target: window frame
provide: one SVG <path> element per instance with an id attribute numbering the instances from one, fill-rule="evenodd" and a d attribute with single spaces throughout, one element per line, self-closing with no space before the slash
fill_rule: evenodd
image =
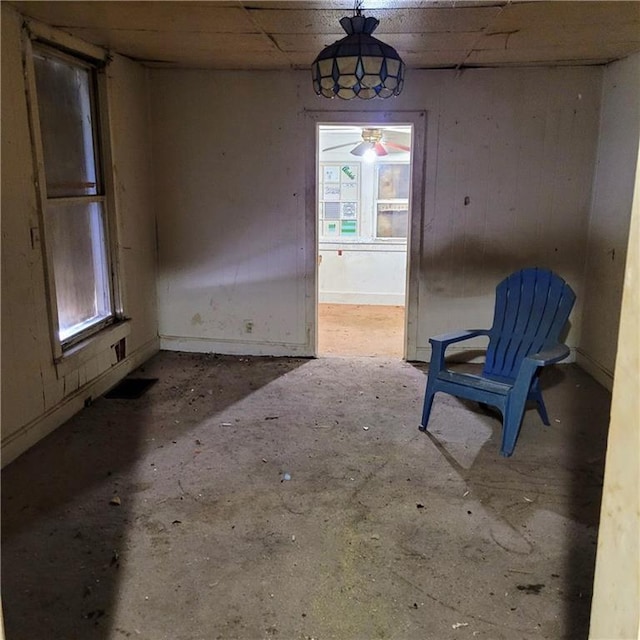
<path id="1" fill-rule="evenodd" d="M 125 320 L 120 262 L 117 249 L 117 230 L 111 148 L 111 133 L 108 94 L 108 77 L 105 71 L 110 58 L 106 51 L 65 36 L 63 41 L 45 27 L 28 22 L 23 32 L 25 75 L 34 167 L 39 239 L 32 242 L 33 248 L 39 243 L 43 257 L 49 329 L 54 361 L 57 365 L 70 358 L 76 360 L 81 350 L 95 343 L 102 343 L 104 334 L 113 331 L 115 337 L 127 334 L 119 326 Z M 93 100 L 91 107 L 94 120 L 93 132 L 99 188 L 96 195 L 49 198 L 47 194 L 42 135 L 40 127 L 38 98 L 34 58 L 38 49 L 60 59 L 91 70 Z M 106 318 L 99 320 L 65 340 L 60 340 L 57 301 L 52 252 L 47 241 L 47 231 L 45 222 L 46 208 L 49 203 L 100 203 L 105 241 L 106 268 L 111 301 L 111 314 Z"/>
<path id="2" fill-rule="evenodd" d="M 372 227 L 373 237 L 374 241 L 379 243 L 408 242 L 410 219 L 411 187 L 411 161 L 399 161 L 385 158 L 385 161 L 376 162 L 374 178 L 374 194 L 372 210 L 373 216 Z M 404 165 L 408 166 L 409 180 L 408 198 L 379 198 L 380 176 L 380 167 L 391 165 Z M 378 236 L 378 218 L 379 214 L 378 207 L 379 204 L 394 205 L 402 205 L 406 204 L 407 214 L 407 233 L 403 236 Z"/>

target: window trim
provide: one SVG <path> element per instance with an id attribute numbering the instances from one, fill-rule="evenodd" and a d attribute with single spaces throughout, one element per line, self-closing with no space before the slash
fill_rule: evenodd
<path id="1" fill-rule="evenodd" d="M 37 215 L 45 278 L 49 331 L 53 360 L 57 366 L 64 362 L 77 361 L 77 350 L 87 348 L 94 342 L 102 343 L 101 334 L 125 322 L 120 259 L 118 254 L 116 206 L 111 148 L 111 133 L 108 94 L 108 77 L 104 70 L 110 59 L 107 52 L 98 48 L 34 22 L 30 21 L 25 24 L 23 32 L 23 45 L 26 88 L 34 170 Z M 112 314 L 65 341 L 60 341 L 57 303 L 52 254 L 48 247 L 45 220 L 46 207 L 48 203 L 68 201 L 82 202 L 83 196 L 68 198 L 47 198 L 42 135 L 40 127 L 34 58 L 34 43 L 37 48 L 51 51 L 55 56 L 92 69 L 95 95 L 94 103 L 96 159 L 100 173 L 100 188 L 97 196 L 87 196 L 87 201 L 100 202 L 103 207 L 103 219 L 112 306 Z"/>
<path id="2" fill-rule="evenodd" d="M 408 216 L 410 216 L 411 204 L 411 161 L 399 161 L 385 158 L 383 161 L 376 163 L 374 182 L 375 192 L 373 202 L 373 215 L 372 228 L 374 241 L 383 243 L 394 242 L 408 242 L 409 228 L 407 228 L 407 232 L 405 236 L 378 236 L 378 217 L 379 213 L 378 208 L 378 204 L 391 204 L 406 205 Z M 409 197 L 405 198 L 379 198 L 380 168 L 385 165 L 407 165 L 409 169 Z M 409 225 L 409 217 L 408 219 L 408 227 Z"/>

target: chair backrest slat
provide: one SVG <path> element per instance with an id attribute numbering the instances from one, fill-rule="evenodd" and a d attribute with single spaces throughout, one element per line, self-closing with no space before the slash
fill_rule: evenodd
<path id="1" fill-rule="evenodd" d="M 534 268 L 525 269 L 510 275 L 497 286 L 494 319 L 493 326 L 490 331 L 490 340 L 485 362 L 484 373 L 497 377 L 511 380 L 515 378 L 523 358 L 558 343 L 560 334 L 565 325 L 575 300 L 575 294 L 569 285 L 560 277 L 548 270 Z"/>

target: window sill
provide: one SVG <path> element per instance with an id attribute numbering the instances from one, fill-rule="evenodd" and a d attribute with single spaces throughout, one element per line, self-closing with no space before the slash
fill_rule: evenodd
<path id="1" fill-rule="evenodd" d="M 63 356 L 55 361 L 55 364 L 58 378 L 62 377 L 84 365 L 95 357 L 100 353 L 105 351 L 130 334 L 131 326 L 129 319 L 109 326 L 98 333 L 75 345 L 63 354 Z"/>

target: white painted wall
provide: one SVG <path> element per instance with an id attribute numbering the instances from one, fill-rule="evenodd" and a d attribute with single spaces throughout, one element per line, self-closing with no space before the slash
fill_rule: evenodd
<path id="1" fill-rule="evenodd" d="M 390 243 L 383 245 L 372 243 L 334 243 L 320 242 L 319 288 L 318 301 L 326 303 L 388 305 L 405 305 L 406 255 L 406 243 Z"/>
<path id="2" fill-rule="evenodd" d="M 2 465 L 6 464 L 82 408 L 85 399 L 99 395 L 158 349 L 155 293 L 156 261 L 154 219 L 151 203 L 147 75 L 142 67 L 117 55 L 108 69 L 110 87 L 110 110 L 113 124 L 112 143 L 118 225 L 120 233 L 118 252 L 124 287 L 126 313 L 130 318 L 126 359 L 117 364 L 111 344 L 105 344 L 91 357 L 73 367 L 55 368 L 49 334 L 43 258 L 40 247 L 31 248 L 30 228 L 39 226 L 23 69 L 21 35 L 22 17 L 6 4 L 2 3 L 2 235 L 1 255 L 2 271 Z"/>
<path id="3" fill-rule="evenodd" d="M 603 384 L 611 389 L 614 370 L 623 282 L 640 131 L 640 53 L 610 65 L 606 69 L 604 75 L 597 164 L 591 207 L 584 297 L 583 334 L 578 352 L 579 363 Z"/>
<path id="4" fill-rule="evenodd" d="M 315 194 L 304 192 L 306 173 L 316 171 L 304 161 L 315 140 L 315 121 L 330 121 L 336 113 L 361 111 L 380 116 L 380 110 L 426 111 L 425 203 L 412 241 L 418 308 L 416 335 L 408 356 L 429 359 L 428 336 L 459 327 L 489 326 L 496 282 L 513 270 L 534 265 L 554 269 L 572 284 L 579 296 L 568 341 L 574 348 L 580 341 L 588 219 L 597 139 L 602 69 L 594 67 L 571 68 L 467 70 L 460 74 L 446 70 L 410 72 L 402 96 L 387 102 L 333 102 L 314 96 L 307 72 L 237 72 L 157 70 L 152 71 L 152 115 L 160 252 L 159 303 L 160 328 L 163 348 L 240 353 L 313 354 L 313 300 L 315 296 Z M 320 110 L 325 115 L 314 120 L 304 114 Z M 245 320 L 253 322 L 252 334 L 245 333 Z"/>

